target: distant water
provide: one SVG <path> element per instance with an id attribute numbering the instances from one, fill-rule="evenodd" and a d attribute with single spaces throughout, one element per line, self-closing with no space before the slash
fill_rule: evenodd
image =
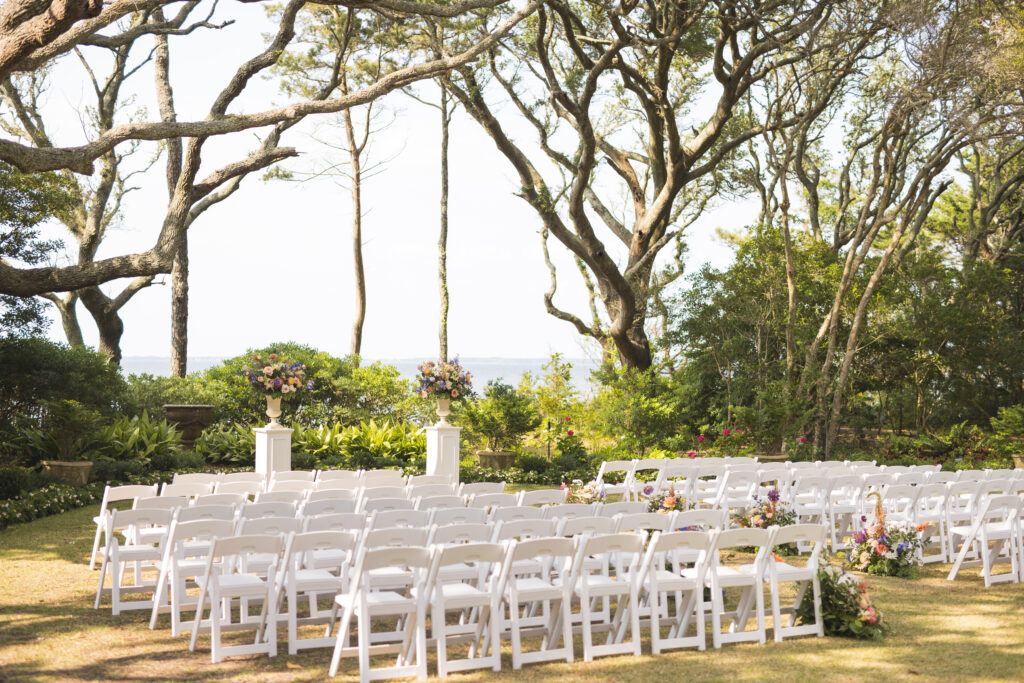
<path id="1" fill-rule="evenodd" d="M 518 384 L 524 372 L 530 372 L 538 377 L 544 373 L 543 367 L 549 360 L 545 358 L 461 358 L 459 362 L 472 373 L 474 388 L 480 390 L 491 380 L 500 379 L 509 384 Z M 127 356 L 122 359 L 122 368 L 126 374 L 140 374 L 145 373 L 167 377 L 171 360 L 167 357 L 147 356 Z M 595 362 L 585 358 L 566 358 L 572 365 L 572 383 L 582 394 L 588 390 L 590 374 L 596 367 Z M 382 363 L 394 365 L 404 377 L 411 378 L 416 375 L 418 366 L 422 359 L 380 359 Z M 189 357 L 188 372 L 200 372 L 221 363 L 224 357 Z M 371 363 L 375 359 L 364 359 Z"/>

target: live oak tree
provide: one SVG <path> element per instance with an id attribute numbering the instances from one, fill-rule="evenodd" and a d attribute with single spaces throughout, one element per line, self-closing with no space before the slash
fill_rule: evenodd
<path id="1" fill-rule="evenodd" d="M 680 238 L 683 229 L 702 214 L 709 201 L 732 182 L 729 171 L 739 148 L 770 125 L 789 126 L 795 121 L 764 122 L 748 106 L 746 96 L 753 85 L 835 43 L 857 39 L 829 28 L 844 17 L 838 10 L 845 3 L 772 1 L 750 5 L 725 2 L 554 1 L 544 3 L 533 19 L 488 51 L 486 59 L 461 66 L 445 76 L 447 86 L 491 138 L 515 171 L 521 186 L 518 194 L 536 211 L 544 239 L 555 237 L 572 255 L 590 292 L 590 316 L 581 316 L 555 304 L 555 270 L 545 304 L 548 312 L 614 352 L 623 364 L 644 370 L 653 364 L 647 325 L 658 258 L 663 249 Z M 526 120 L 536 132 L 536 144 L 529 146 L 512 136 L 512 117 Z M 479 24 L 483 31 L 502 16 L 498 11 Z M 513 106 L 498 109 L 499 99 L 508 99 Z M 613 201 L 620 194 L 626 198 L 621 209 Z"/>
<path id="2" fill-rule="evenodd" d="M 444 58 L 414 63 L 390 73 L 372 85 L 354 92 L 313 100 L 300 100 L 253 113 L 237 114 L 228 111 L 253 78 L 272 66 L 295 37 L 294 19 L 307 2 L 296 0 L 285 4 L 276 30 L 265 51 L 242 64 L 214 101 L 204 121 L 182 121 L 162 115 L 160 120 L 121 123 L 83 145 L 41 147 L 28 141 L 0 139 L 0 158 L 26 173 L 62 169 L 91 175 L 95 161 L 127 141 L 188 138 L 170 206 L 153 247 L 141 253 L 120 255 L 80 264 L 24 268 L 0 260 L 0 293 L 23 296 L 80 289 L 124 277 L 144 277 L 170 272 L 196 202 L 214 201 L 221 188 L 240 175 L 278 160 L 284 152 L 276 146 L 279 129 L 312 114 L 332 113 L 373 100 L 389 92 L 463 64 L 486 52 L 499 38 L 536 9 L 539 0 L 533 0 L 478 43 Z M 0 45 L 0 74 L 36 72 L 54 59 L 86 44 L 114 48 L 148 35 L 179 35 L 185 30 L 178 21 L 183 11 L 186 17 L 200 1 L 186 2 L 176 15 L 162 20 L 155 12 L 170 3 L 165 0 L 113 2 L 95 16 L 79 20 L 81 13 L 71 13 L 52 30 L 40 32 L 26 18 L 45 16 L 50 10 L 49 5 L 20 0 L 6 3 L 0 13 L 0 25 L 13 35 L 35 37 L 29 46 L 3 52 L 5 46 Z M 203 142 L 213 136 L 259 128 L 266 129 L 262 144 L 250 158 L 218 170 L 198 181 Z M 378 0 L 372 8 L 400 16 L 453 16 L 480 7 L 494 7 L 502 0 L 466 0 L 439 4 L 401 0 Z M 366 6 L 365 0 L 322 1 L 315 4 Z M 115 22 L 134 13 L 143 13 L 145 21 L 131 20 L 128 27 Z M 103 30 L 115 25 L 113 32 Z"/>

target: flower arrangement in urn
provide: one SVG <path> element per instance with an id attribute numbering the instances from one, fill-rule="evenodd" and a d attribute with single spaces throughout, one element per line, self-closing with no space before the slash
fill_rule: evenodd
<path id="1" fill-rule="evenodd" d="M 446 419 L 450 411 L 450 400 L 468 397 L 472 391 L 471 373 L 465 370 L 456 359 L 437 362 L 428 361 L 418 366 L 419 374 L 419 386 L 416 391 L 424 398 L 435 397 L 438 403 L 438 414 L 441 424 L 448 424 Z"/>
<path id="2" fill-rule="evenodd" d="M 267 414 L 271 419 L 271 425 L 275 426 L 279 425 L 278 419 L 281 414 L 280 404 L 282 397 L 304 391 L 313 391 L 314 383 L 305 379 L 306 365 L 299 363 L 290 363 L 287 358 L 276 353 L 269 353 L 266 358 L 256 355 L 252 357 L 250 366 L 245 370 L 245 378 L 257 393 L 267 397 Z"/>

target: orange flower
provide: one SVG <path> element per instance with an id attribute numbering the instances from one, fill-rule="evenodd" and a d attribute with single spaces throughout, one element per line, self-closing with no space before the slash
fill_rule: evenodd
<path id="1" fill-rule="evenodd" d="M 928 528 L 931 524 L 930 522 L 926 522 L 917 526 L 916 529 L 917 532 L 921 532 Z"/>

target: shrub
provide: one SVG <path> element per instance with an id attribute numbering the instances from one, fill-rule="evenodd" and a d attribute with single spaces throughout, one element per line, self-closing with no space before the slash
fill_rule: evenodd
<path id="1" fill-rule="evenodd" d="M 544 473 L 552 468 L 552 462 L 545 457 L 526 454 L 519 454 L 515 460 L 515 467 L 525 472 L 540 473 Z"/>
<path id="2" fill-rule="evenodd" d="M 27 469 L 17 466 L 10 466 L 6 467 L 0 467 L 0 499 L 6 499 L 15 498 L 28 489 L 31 483 L 31 475 Z"/>
<path id="3" fill-rule="evenodd" d="M 417 432 L 417 428 L 411 425 L 403 424 L 393 425 L 388 422 L 378 423 L 372 421 L 345 429 L 340 435 L 344 457 L 343 466 L 350 469 L 373 469 L 409 465 L 417 454 L 426 454 L 426 436 Z"/>
<path id="4" fill-rule="evenodd" d="M 121 417 L 100 431 L 99 439 L 99 458 L 114 461 L 133 461 L 141 464 L 144 469 L 165 470 L 172 470 L 178 465 L 181 448 L 181 433 L 165 420 L 155 420 L 145 412 L 140 416 L 131 418 Z"/>
<path id="5" fill-rule="evenodd" d="M 490 381 L 484 391 L 484 398 L 469 402 L 465 406 L 462 415 L 470 429 L 484 438 L 488 450 L 511 449 L 518 445 L 523 436 L 540 426 L 541 418 L 536 403 L 528 394 L 519 392 L 512 386 L 496 381 Z"/>
<path id="6" fill-rule="evenodd" d="M 251 428 L 244 424 L 229 424 L 210 427 L 203 431 L 194 444 L 195 452 L 203 457 L 206 463 L 216 465 L 239 465 L 254 466 L 255 435 Z"/>
<path id="7" fill-rule="evenodd" d="M 222 381 L 208 378 L 203 375 L 196 374 L 185 377 L 162 377 L 149 374 L 128 376 L 128 396 L 136 412 L 145 412 L 154 416 L 163 417 L 163 406 L 169 404 L 214 405 L 216 420 L 228 419 L 232 404 L 230 387 Z"/>
<path id="8" fill-rule="evenodd" d="M 41 417 L 37 418 L 37 425 L 23 427 L 10 441 L 25 466 L 34 466 L 43 460 L 91 460 L 97 458 L 101 444 L 99 439 L 102 416 L 96 411 L 74 400 L 45 401 L 40 404 Z"/>

